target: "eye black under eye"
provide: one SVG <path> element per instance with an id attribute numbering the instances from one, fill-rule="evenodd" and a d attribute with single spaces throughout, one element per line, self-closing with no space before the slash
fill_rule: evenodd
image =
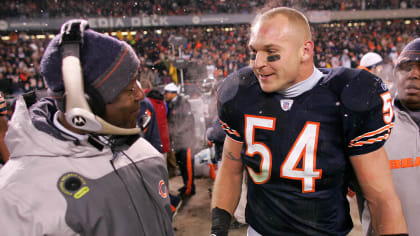
<path id="1" fill-rule="evenodd" d="M 250 54 L 250 58 L 251 60 L 255 60 L 256 59 L 256 55 L 257 54 L 254 53 Z"/>
<path id="2" fill-rule="evenodd" d="M 277 54 L 273 55 L 267 56 L 267 61 L 269 62 L 273 62 L 279 60 L 281 59 L 279 58 L 281 58 L 279 54 Z"/>

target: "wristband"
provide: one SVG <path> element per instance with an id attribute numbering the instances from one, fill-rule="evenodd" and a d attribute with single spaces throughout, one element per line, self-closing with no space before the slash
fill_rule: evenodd
<path id="1" fill-rule="evenodd" d="M 216 207 L 212 209 L 212 220 L 211 235 L 214 236 L 227 236 L 231 220 L 231 215 L 225 210 Z"/>

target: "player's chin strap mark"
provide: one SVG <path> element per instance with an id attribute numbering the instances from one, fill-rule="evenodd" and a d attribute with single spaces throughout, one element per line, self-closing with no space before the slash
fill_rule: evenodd
<path id="1" fill-rule="evenodd" d="M 281 56 L 280 58 L 280 55 L 277 54 L 273 55 L 267 56 L 267 61 L 269 62 L 273 62 L 279 60 L 280 60 Z"/>

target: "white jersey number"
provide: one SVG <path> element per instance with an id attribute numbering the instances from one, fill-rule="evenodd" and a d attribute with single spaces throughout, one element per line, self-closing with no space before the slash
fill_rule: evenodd
<path id="1" fill-rule="evenodd" d="M 315 122 L 306 122 L 306 123 L 281 166 L 280 175 L 282 178 L 293 179 L 302 181 L 302 192 L 315 192 L 315 179 L 321 178 L 322 174 L 322 170 L 316 168 L 316 153 L 318 137 L 319 123 Z M 246 154 L 251 157 L 258 153 L 261 158 L 260 168 L 259 172 L 255 172 L 252 168 L 247 167 L 249 173 L 255 184 L 262 184 L 268 181 L 271 177 L 272 157 L 271 150 L 265 144 L 254 140 L 255 132 L 256 129 L 262 129 L 274 131 L 275 127 L 275 118 L 245 115 L 245 135 L 247 148 L 246 150 Z M 299 163 L 302 163 L 301 168 L 298 168 Z"/>
<path id="2" fill-rule="evenodd" d="M 392 97 L 389 91 L 386 92 L 380 95 L 383 101 L 383 119 L 386 124 L 388 124 L 392 122 L 394 116 L 394 112 L 392 106 Z"/>

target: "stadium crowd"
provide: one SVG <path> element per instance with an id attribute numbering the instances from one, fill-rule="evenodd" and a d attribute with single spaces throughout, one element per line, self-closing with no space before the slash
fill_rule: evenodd
<path id="1" fill-rule="evenodd" d="M 104 0 L 90 1 L 62 0 L 42 0 L 38 1 L 30 0 L 6 0 L 0 7 L 0 15 L 6 18 L 10 17 L 19 18 L 33 18 L 44 17 L 48 18 L 61 17 L 96 17 L 111 16 L 115 17 L 140 15 L 144 14 L 149 15 L 179 15 L 202 14 L 239 13 L 252 13 L 255 9 L 264 5 L 268 1 L 262 0 L 256 0 L 248 1 L 234 0 L 230 1 L 222 0 L 215 1 L 205 0 L 179 0 L 175 1 L 159 0 L 137 1 L 131 0 L 109 1 Z M 332 10 L 336 11 L 343 10 L 395 9 L 404 8 L 419 8 L 420 4 L 417 0 L 388 0 L 384 1 L 376 0 L 334 0 L 330 1 L 324 0 L 320 1 L 296 0 L 283 0 L 278 3 L 284 6 L 292 6 L 303 11 L 312 10 Z"/>
<path id="2" fill-rule="evenodd" d="M 120 38 L 129 42 L 135 49 L 142 63 L 140 71 L 142 78 L 151 82 L 143 85 L 147 88 L 171 82 L 179 83 L 180 72 L 173 63 L 179 52 L 178 48 L 173 48 L 168 39 L 172 35 L 183 35 L 188 41 L 181 50 L 183 58 L 189 62 L 187 68 L 183 70 L 184 81 L 202 80 L 209 77 L 222 78 L 234 71 L 247 65 L 249 58 L 249 53 L 247 49 L 248 33 L 247 35 L 248 25 L 231 25 L 229 26 L 214 26 L 166 28 L 162 30 L 150 29 L 139 30 L 134 37 L 117 34 Z M 316 46 L 315 61 L 317 67 L 330 67 L 343 66 L 355 68 L 363 55 L 370 51 L 374 51 L 380 54 L 385 59 L 385 63 L 393 63 L 402 47 L 409 41 L 417 36 L 417 21 L 407 22 L 403 20 L 397 19 L 393 20 L 380 20 L 365 22 L 337 22 L 330 24 L 313 24 L 314 41 Z M 40 39 L 32 38 L 22 32 L 18 35 L 13 33 L 10 41 L 0 41 L 0 88 L 7 95 L 15 95 L 45 86 L 39 74 L 39 61 L 50 39 Z"/>

